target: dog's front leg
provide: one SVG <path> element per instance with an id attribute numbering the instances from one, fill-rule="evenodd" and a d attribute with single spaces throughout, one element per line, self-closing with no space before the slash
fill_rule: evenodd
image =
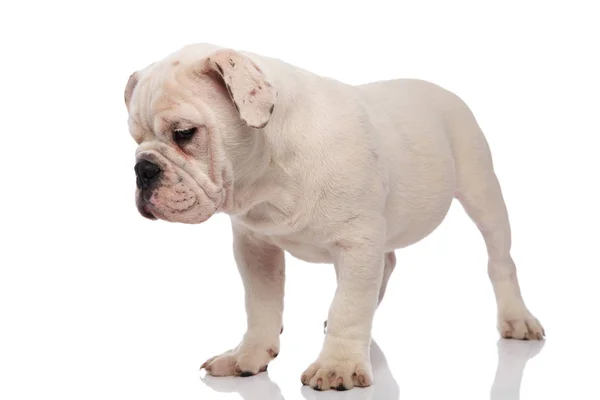
<path id="1" fill-rule="evenodd" d="M 325 390 L 329 389 L 344 390 L 357 386 L 364 387 L 371 385 L 373 378 L 370 361 L 369 349 L 371 340 L 371 330 L 373 318 L 377 305 L 383 273 L 383 249 L 369 241 L 369 245 L 360 245 L 354 246 L 341 243 L 334 251 L 334 262 L 338 277 L 337 288 L 328 316 L 327 332 L 321 353 L 315 362 L 309 366 L 302 376 L 301 381 L 317 390 Z"/>
<path id="2" fill-rule="evenodd" d="M 282 328 L 282 319 L 285 275 L 284 254 L 282 250 L 257 238 L 251 236 L 234 227 L 233 231 L 234 241 L 234 255 L 245 289 L 245 303 L 247 315 L 247 330 L 240 344 L 234 349 L 206 361 L 201 368 L 205 368 L 210 375 L 217 376 L 226 376 L 230 375 L 245 376 L 250 376 L 266 370 L 268 363 L 279 354 L 279 338 Z"/>

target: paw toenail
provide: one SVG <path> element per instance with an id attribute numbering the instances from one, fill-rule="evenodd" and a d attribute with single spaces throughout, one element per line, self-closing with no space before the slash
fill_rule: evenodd
<path id="1" fill-rule="evenodd" d="M 243 377 L 249 377 L 254 375 L 255 374 L 249 371 L 244 371 L 240 373 L 240 376 Z"/>
<path id="2" fill-rule="evenodd" d="M 340 391 L 344 391 L 349 390 L 342 384 L 340 385 L 338 385 L 335 389 L 335 390 Z"/>
<path id="3" fill-rule="evenodd" d="M 268 367 L 268 365 L 266 365 L 262 367 L 259 372 L 263 372 L 267 371 Z"/>
<path id="4" fill-rule="evenodd" d="M 269 354 L 272 358 L 276 358 L 278 356 L 278 352 L 277 352 L 273 349 L 269 349 L 268 352 Z"/>

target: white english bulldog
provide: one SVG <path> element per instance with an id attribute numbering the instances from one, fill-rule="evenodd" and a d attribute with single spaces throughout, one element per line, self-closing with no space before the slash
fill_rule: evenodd
<path id="1" fill-rule="evenodd" d="M 328 314 L 328 329 L 320 355 L 302 374 L 302 382 L 318 390 L 371 386 L 373 379 L 369 356 L 373 316 L 384 295 L 396 262 L 394 251 L 422 240 L 442 222 L 454 198 L 458 199 L 484 236 L 489 257 L 488 270 L 497 301 L 498 329 L 504 338 L 543 340 L 544 328 L 525 306 L 510 253 L 511 239 L 509 219 L 486 139 L 468 107 L 456 95 L 431 83 L 418 80 L 393 80 L 353 86 L 316 75 L 273 58 L 199 43 L 184 48 L 130 76 L 125 91 L 130 133 L 139 145 L 136 152 L 137 206 L 142 216 L 183 223 L 201 223 L 220 211 L 231 216 L 234 255 L 244 284 L 248 326 L 242 342 L 232 350 L 207 360 L 202 366 L 211 376 L 249 376 L 263 371 L 280 350 L 285 276 L 284 251 L 311 263 L 334 263 L 338 287 Z"/>

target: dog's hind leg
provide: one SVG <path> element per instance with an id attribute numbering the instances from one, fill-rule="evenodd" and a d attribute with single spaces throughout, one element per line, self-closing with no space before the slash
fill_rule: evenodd
<path id="1" fill-rule="evenodd" d="M 542 325 L 528 310 L 522 297 L 515 265 L 510 253 L 511 245 L 511 232 L 508 215 L 501 189 L 493 165 L 488 143 L 471 113 L 467 108 L 455 115 L 451 137 L 452 146 L 454 155 L 457 181 L 456 197 L 479 229 L 486 243 L 488 255 L 488 274 L 494 290 L 498 309 L 498 329 L 503 337 L 519 339 L 542 339 L 545 334 Z"/>

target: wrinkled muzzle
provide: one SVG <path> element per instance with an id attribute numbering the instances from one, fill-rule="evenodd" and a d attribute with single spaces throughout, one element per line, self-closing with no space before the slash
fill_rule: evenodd
<path id="1" fill-rule="evenodd" d="M 156 152 L 143 152 L 138 155 L 136 164 L 134 168 L 136 176 L 136 205 L 141 215 L 150 219 L 160 219 L 171 222 L 189 223 L 193 224 L 204 222 L 217 211 L 220 199 L 209 197 L 201 185 L 184 170 Z"/>

